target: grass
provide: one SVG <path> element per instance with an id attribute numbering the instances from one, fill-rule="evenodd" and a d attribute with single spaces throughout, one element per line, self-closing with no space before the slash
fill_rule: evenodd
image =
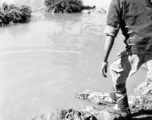
<path id="1" fill-rule="evenodd" d="M 45 0 L 44 5 L 45 3 L 46 9 L 44 9 L 48 12 L 55 13 L 74 13 L 81 12 L 83 8 L 83 5 L 81 0 Z"/>
<path id="2" fill-rule="evenodd" d="M 16 23 L 25 23 L 30 21 L 31 16 L 31 12 L 32 12 L 30 7 L 29 7 L 25 5 L 14 4 L 10 4 L 2 3 L 0 6 L 0 26 L 8 25 Z"/>

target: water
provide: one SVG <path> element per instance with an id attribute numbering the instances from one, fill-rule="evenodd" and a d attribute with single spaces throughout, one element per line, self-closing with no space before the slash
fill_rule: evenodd
<path id="1" fill-rule="evenodd" d="M 103 55 L 103 51 L 105 36 L 103 32 L 105 25 L 106 15 L 99 13 L 93 13 L 91 14 L 50 15 L 52 16 L 47 17 L 40 15 L 33 17 L 30 23 L 1 28 L 0 29 L 0 116 L 0 120 L 30 120 L 36 115 L 49 112 L 53 109 L 70 108 L 76 108 L 83 107 L 87 105 L 93 105 L 91 103 L 74 98 L 74 94 L 85 89 L 89 89 L 101 92 L 109 92 L 112 88 L 112 82 L 109 72 L 108 74 L 108 78 L 104 78 L 99 72 Z M 141 69 L 127 82 L 128 93 L 130 93 L 132 89 L 145 79 L 146 72 Z M 109 60 L 109 65 L 115 58 L 117 52 L 122 50 L 124 46 L 122 43 L 123 36 L 119 35 L 111 52 Z"/>

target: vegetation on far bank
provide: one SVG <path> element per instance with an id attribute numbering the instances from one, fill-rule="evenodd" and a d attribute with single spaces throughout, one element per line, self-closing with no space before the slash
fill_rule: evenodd
<path id="1" fill-rule="evenodd" d="M 0 6 L 0 26 L 11 25 L 17 23 L 25 23 L 30 21 L 31 20 L 31 16 L 32 12 L 34 13 L 35 11 L 32 11 L 30 6 L 24 5 L 23 5 L 15 3 L 8 4 L 4 2 L 3 4 L 1 1 Z M 83 4 L 82 0 L 44 0 L 44 7 L 43 5 L 42 10 L 44 10 L 44 8 L 47 13 L 79 13 L 83 11 L 83 10 L 88 10 L 88 14 L 89 13 L 90 13 L 89 9 L 94 9 L 97 7 L 93 6 L 87 6 L 83 5 Z M 37 9 L 40 11 L 41 11 L 41 9 Z"/>
<path id="2" fill-rule="evenodd" d="M 46 7 L 45 10 L 46 12 L 55 13 L 76 13 L 80 12 L 85 9 L 91 9 L 95 7 L 84 6 L 82 2 L 82 0 L 45 0 L 44 3 Z"/>
<path id="3" fill-rule="evenodd" d="M 30 21 L 31 16 L 31 12 L 32 12 L 30 7 L 25 5 L 13 4 L 2 3 L 0 6 L 0 26 L 8 25 L 16 23 L 25 23 Z"/>

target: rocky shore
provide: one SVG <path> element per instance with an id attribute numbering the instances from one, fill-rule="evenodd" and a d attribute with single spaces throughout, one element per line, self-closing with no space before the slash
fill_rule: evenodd
<path id="1" fill-rule="evenodd" d="M 112 104 L 106 104 L 102 101 L 106 98 L 109 97 L 109 93 L 101 93 L 89 90 L 85 90 L 81 92 L 75 94 L 75 97 L 84 100 L 86 100 L 98 105 L 98 107 L 88 106 L 84 108 L 81 108 L 76 110 L 72 109 L 64 110 L 54 110 L 47 114 L 44 114 L 36 117 L 31 120 L 152 120 L 152 61 L 150 61 L 146 63 L 146 66 L 148 71 L 146 80 L 138 86 L 137 86 L 129 97 L 129 104 L 131 111 L 132 114 L 130 118 L 123 117 L 119 114 L 114 114 L 107 111 L 107 109 L 113 106 Z"/>

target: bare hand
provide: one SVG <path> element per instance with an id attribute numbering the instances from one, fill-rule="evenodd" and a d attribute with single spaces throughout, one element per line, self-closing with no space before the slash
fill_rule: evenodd
<path id="1" fill-rule="evenodd" d="M 107 74 L 108 62 L 103 62 L 102 65 L 101 69 L 101 73 L 102 73 L 104 77 L 107 77 L 106 72 Z"/>

